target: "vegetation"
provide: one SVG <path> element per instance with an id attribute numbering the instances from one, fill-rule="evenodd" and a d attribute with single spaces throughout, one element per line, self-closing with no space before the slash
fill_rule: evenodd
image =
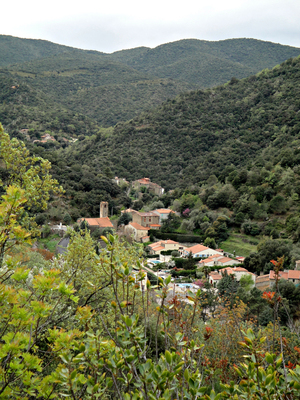
<path id="1" fill-rule="evenodd" d="M 155 49 L 141 48 L 120 51 L 112 54 L 76 49 L 40 40 L 23 39 L 0 35 L 1 61 L 0 80 L 1 96 L 0 119 L 10 134 L 16 135 L 20 129 L 31 129 L 30 135 L 31 139 L 39 139 L 38 135 L 47 131 L 57 134 L 59 139 L 96 133 L 100 127 L 109 127 L 121 122 L 135 117 L 143 111 L 151 109 L 183 92 L 210 87 L 225 83 L 233 77 L 242 78 L 257 72 L 264 68 L 271 68 L 289 58 L 298 56 L 300 52 L 298 48 L 250 39 L 235 39 L 213 42 L 194 40 L 184 40 L 159 46 Z M 61 140 L 60 146 L 67 144 Z"/>
<path id="2" fill-rule="evenodd" d="M 188 291 L 185 303 L 175 296 L 169 297 L 171 278 L 152 280 L 154 288 L 146 278 L 140 261 L 143 245 L 123 243 L 109 233 L 101 239 L 107 244 L 104 250 L 97 249 L 88 229 L 67 232 L 70 240 L 67 254 L 49 260 L 44 253 L 33 251 L 29 241 L 37 234 L 28 215 L 33 207 L 45 208 L 52 192 L 56 196 L 60 191 L 56 181 L 49 174 L 50 163 L 41 158 L 31 157 L 25 147 L 15 139 L 11 139 L 1 130 L 1 166 L 0 241 L 2 258 L 0 268 L 0 398 L 31 399 L 98 399 L 149 400 L 182 398 L 190 400 L 257 399 L 299 398 L 300 381 L 299 350 L 299 333 L 292 319 L 299 314 L 299 288 L 279 282 L 279 272 L 284 266 L 284 257 L 272 262 L 276 276 L 274 290 L 255 297 L 261 301 L 272 316 L 266 324 L 257 319 L 254 307 L 250 308 L 254 297 L 246 281 L 240 285 L 224 276 L 222 284 L 224 296 L 217 298 L 212 290 L 193 293 Z M 237 294 L 246 297 L 245 302 L 238 299 Z M 266 241 L 265 251 L 273 247 Z M 211 310 L 211 318 L 207 318 L 207 310 Z M 187 261 L 188 266 L 194 261 L 191 257 Z M 230 285 L 234 290 L 228 291 Z"/>

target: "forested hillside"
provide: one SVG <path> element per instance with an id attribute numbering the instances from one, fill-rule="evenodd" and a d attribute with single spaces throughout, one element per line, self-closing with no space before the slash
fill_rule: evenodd
<path id="1" fill-rule="evenodd" d="M 93 144 L 89 141 L 81 150 L 80 159 L 89 160 L 90 165 L 96 165 L 99 157 L 106 162 L 117 175 L 135 180 L 140 175 L 155 177 L 156 181 L 166 187 L 182 186 L 203 181 L 213 174 L 224 180 L 227 175 L 226 169 L 232 165 L 238 167 L 256 165 L 262 167 L 267 161 L 280 162 L 286 148 L 293 153 L 298 151 L 300 123 L 300 98 L 299 94 L 300 58 L 289 60 L 270 71 L 266 70 L 242 80 L 232 79 L 228 84 L 204 91 L 197 91 L 187 94 L 183 94 L 165 103 L 154 111 L 142 114 L 131 121 L 117 125 L 109 137 L 99 137 Z M 298 163 L 296 155 L 292 164 Z"/>
<path id="2" fill-rule="evenodd" d="M 145 176 L 160 184 L 166 189 L 176 189 L 160 198 L 163 207 L 171 206 L 180 213 L 182 220 L 177 221 L 167 232 L 191 233 L 199 235 L 204 240 L 214 239 L 219 244 L 228 238 L 231 228 L 250 236 L 280 237 L 291 240 L 286 251 L 286 263 L 300 256 L 300 249 L 292 249 L 292 242 L 298 243 L 300 236 L 300 151 L 300 111 L 300 99 L 299 95 L 300 57 L 287 61 L 272 70 L 265 70 L 258 74 L 242 80 L 232 79 L 228 84 L 204 91 L 197 91 L 179 96 L 151 112 L 145 113 L 128 122 L 119 124 L 113 129 L 104 130 L 65 149 L 49 155 L 53 165 L 54 176 L 66 186 L 73 207 L 80 207 L 88 213 L 97 209 L 97 198 L 86 193 L 97 188 L 90 172 L 107 177 L 117 176 L 132 180 Z M 111 195 L 106 197 L 116 212 L 123 201 L 126 207 L 133 205 L 133 200 L 124 194 L 116 202 Z M 139 209 L 144 206 L 151 207 L 151 202 L 155 201 L 149 194 L 145 194 L 134 206 Z M 85 164 L 82 177 L 65 169 Z M 39 152 L 45 157 L 47 153 Z"/>
<path id="3" fill-rule="evenodd" d="M 38 98 L 43 94 L 43 102 L 51 110 L 54 102 L 61 109 L 70 110 L 74 114 L 83 114 L 95 120 L 95 123 L 103 127 L 113 126 L 117 123 L 133 118 L 143 111 L 151 109 L 181 93 L 200 88 L 210 87 L 226 82 L 233 77 L 240 78 L 248 76 L 266 67 L 272 67 L 288 58 L 299 55 L 300 49 L 252 39 L 233 39 L 216 42 L 203 41 L 192 39 L 165 44 L 152 49 L 144 47 L 107 54 L 99 52 L 76 49 L 44 41 L 14 38 L 9 36 L 0 36 L 1 64 L 1 76 L 11 74 L 15 86 L 21 87 L 27 85 L 32 94 L 30 99 L 25 96 L 7 99 L 2 94 L 2 106 L 10 102 L 11 109 L 9 117 L 3 122 L 11 134 L 11 123 L 17 129 L 31 128 L 30 124 L 35 120 L 35 127 L 42 132 L 45 127 L 44 119 L 40 115 L 39 107 L 44 108 Z M 68 125 L 76 126 L 72 133 L 86 134 L 83 129 L 76 124 L 69 121 Z M 34 117 L 27 111 L 34 103 L 38 103 Z M 53 119 L 53 116 L 41 111 L 47 119 Z M 18 114 L 25 114 L 29 117 L 18 119 Z M 37 99 L 33 100 L 33 92 L 36 92 Z M 4 95 L 9 87 L 4 87 Z"/>
<path id="4" fill-rule="evenodd" d="M 252 39 L 247 39 L 231 39 L 213 42 L 193 39 L 187 39 L 161 45 L 153 49 L 139 48 L 131 50 L 125 50 L 113 53 L 110 58 L 127 64 L 140 71 L 149 73 L 153 75 L 168 78 L 178 79 L 195 84 L 197 88 L 205 88 L 215 86 L 219 84 L 224 83 L 233 77 L 240 78 L 248 76 L 265 68 L 270 68 L 282 62 L 291 57 L 295 57 L 299 55 L 299 49 L 268 42 Z"/>

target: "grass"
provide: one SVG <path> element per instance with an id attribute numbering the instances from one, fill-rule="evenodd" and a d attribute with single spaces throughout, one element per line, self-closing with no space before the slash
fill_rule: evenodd
<path id="1" fill-rule="evenodd" d="M 58 243 L 61 238 L 58 234 L 54 234 L 50 235 L 46 238 L 40 238 L 38 241 L 38 247 L 46 249 L 53 253 L 57 252 L 56 251 L 56 247 Z"/>
<path id="2" fill-rule="evenodd" d="M 248 236 L 243 234 L 232 233 L 228 239 L 226 241 L 222 242 L 220 247 L 226 252 L 228 252 L 234 254 L 234 250 L 236 256 L 245 256 L 243 257 L 249 256 L 251 252 L 252 253 L 257 251 L 257 244 L 258 244 L 260 240 L 259 238 L 251 237 Z"/>

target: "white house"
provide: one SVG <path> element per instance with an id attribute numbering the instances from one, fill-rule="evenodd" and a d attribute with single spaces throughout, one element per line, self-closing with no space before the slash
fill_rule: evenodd
<path id="1" fill-rule="evenodd" d="M 218 255 L 222 255 L 224 254 L 220 251 L 215 250 L 199 244 L 196 245 L 185 249 L 184 254 L 186 256 L 188 256 L 191 252 L 194 259 L 195 258 L 202 257 L 207 258 L 216 254 Z"/>
<path id="2" fill-rule="evenodd" d="M 151 211 L 159 216 L 159 224 L 162 224 L 163 221 L 167 219 L 170 213 L 174 213 L 175 215 L 175 212 L 170 209 L 168 209 L 162 208 L 164 209 L 159 209 L 153 210 Z"/>

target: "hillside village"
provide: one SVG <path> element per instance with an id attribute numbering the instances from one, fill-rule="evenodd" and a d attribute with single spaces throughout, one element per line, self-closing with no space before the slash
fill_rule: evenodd
<path id="1" fill-rule="evenodd" d="M 131 238 L 136 242 L 144 244 L 146 257 L 145 266 L 152 271 L 155 276 L 165 279 L 172 275 L 172 271 L 176 271 L 176 278 L 172 278 L 173 292 L 181 298 L 188 296 L 188 291 L 194 292 L 203 287 L 205 280 L 217 291 L 218 282 L 226 275 L 234 277 L 238 281 L 247 275 L 251 280 L 251 286 L 256 288 L 263 292 L 273 287 L 276 278 L 274 270 L 270 270 L 268 274 L 256 275 L 243 267 L 244 257 L 226 254 L 222 249 L 213 249 L 201 244 L 191 246 L 168 239 L 164 240 L 155 240 L 152 244 L 148 234 L 149 230 L 160 230 L 163 222 L 167 220 L 170 214 L 177 214 L 172 210 L 167 208 L 163 209 L 156 209 L 149 212 L 138 211 L 130 208 L 122 211 L 122 215 L 127 215 L 131 218 L 126 224 L 122 224 L 116 228 L 108 216 L 109 210 L 107 202 L 100 202 L 100 216 L 96 218 L 79 218 L 77 224 L 86 223 L 91 232 L 98 230 L 101 235 L 108 230 L 122 237 Z M 142 178 L 131 183 L 131 187 L 137 190 L 137 196 L 141 195 L 144 187 L 158 196 L 163 195 L 164 189 L 147 178 Z M 300 260 L 296 262 L 294 270 L 279 271 L 279 278 L 298 285 L 300 281 Z M 176 261 L 178 257 L 186 260 L 190 258 L 195 260 L 192 264 L 195 271 L 187 278 L 180 275 L 180 271 L 186 271 L 182 268 L 177 268 Z M 115 177 L 114 181 L 118 184 L 130 184 L 124 179 Z M 204 279 L 192 280 L 192 276 L 196 277 L 201 275 Z"/>

